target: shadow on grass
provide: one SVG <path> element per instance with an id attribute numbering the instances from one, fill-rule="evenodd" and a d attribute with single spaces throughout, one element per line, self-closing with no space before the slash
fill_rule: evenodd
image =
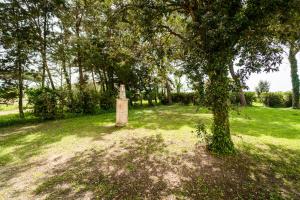
<path id="1" fill-rule="evenodd" d="M 44 147 L 50 144 L 60 141 L 65 137 L 69 136 L 86 137 L 91 137 L 95 140 L 101 140 L 102 136 L 109 134 L 121 129 L 114 127 L 115 114 L 113 113 L 100 114 L 102 115 L 86 116 L 54 121 L 49 121 L 42 123 L 26 125 L 21 125 L 0 129 L 0 148 L 9 152 L 0 152 L 0 166 L 7 165 L 16 159 L 23 161 L 33 156 L 40 154 Z M 195 107 L 189 106 L 184 106 L 180 107 L 176 106 L 163 106 L 140 110 L 140 109 L 130 111 L 130 126 L 122 128 L 125 129 L 140 128 L 170 130 L 177 130 L 184 126 L 194 127 L 196 122 L 199 118 L 195 110 Z M 209 114 L 204 114 L 206 116 L 209 118 Z"/>
<path id="2" fill-rule="evenodd" d="M 100 140 L 103 135 L 110 134 L 119 129 L 113 127 L 115 116 L 113 112 L 99 115 L 89 116 L 53 121 L 37 124 L 10 127 L 0 129 L 0 166 L 13 162 L 15 157 L 20 160 L 24 160 L 38 154 L 43 150 L 45 146 L 59 141 L 68 136 L 85 137 L 91 137 L 96 140 Z M 297 115 L 299 111 L 290 110 L 259 108 L 254 107 L 241 110 L 241 115 L 232 114 L 232 129 L 234 133 L 238 133 L 244 135 L 258 136 L 263 135 L 269 135 L 273 137 L 286 138 L 300 138 L 300 129 L 287 126 L 283 123 L 291 123 L 296 124 L 299 120 Z M 178 130 L 183 127 L 194 129 L 196 123 L 200 119 L 208 124 L 211 122 L 211 115 L 209 111 L 202 108 L 198 112 L 196 106 L 180 106 L 174 105 L 172 106 L 160 106 L 151 108 L 131 110 L 129 114 L 129 126 L 122 129 L 130 129 L 143 128 L 153 130 Z M 6 152 L 1 152 L 4 148 Z M 286 114 L 284 118 L 281 115 Z"/>
<path id="3" fill-rule="evenodd" d="M 155 136 L 135 140 L 108 156 L 107 152 L 111 147 L 106 151 L 99 151 L 93 150 L 79 154 L 55 172 L 57 174 L 39 186 L 36 191 L 37 194 L 47 194 L 49 199 L 66 198 L 71 199 L 89 197 L 104 199 L 129 199 L 146 198 L 157 199 L 161 196 L 163 191 L 167 188 L 167 184 L 164 180 L 165 171 L 168 167 L 167 162 L 156 157 L 154 153 L 163 152 L 165 147 L 161 136 Z"/>
<path id="4" fill-rule="evenodd" d="M 274 160 L 267 156 L 251 152 L 245 147 L 238 155 L 220 158 L 213 156 L 202 146 L 198 146 L 193 153 L 187 153 L 179 155 L 172 155 L 167 152 L 165 143 L 160 135 L 148 137 L 138 138 L 128 141 L 116 150 L 113 146 L 108 149 L 100 151 L 94 150 L 84 152 L 79 154 L 56 170 L 51 177 L 38 186 L 35 192 L 36 195 L 46 195 L 48 199 L 55 199 L 59 198 L 72 199 L 94 198 L 103 199 L 172 199 L 176 197 L 181 199 L 268 199 L 299 198 L 299 167 L 300 162 L 299 158 L 300 152 L 271 146 L 267 153 L 271 155 L 279 153 L 284 157 Z"/>
<path id="5" fill-rule="evenodd" d="M 120 129 L 112 125 L 106 126 L 105 127 L 104 123 L 111 123 L 113 118 L 111 114 L 105 114 L 97 116 L 87 116 L 79 118 L 65 119 L 67 120 L 50 121 L 46 123 L 28 125 L 1 129 L 2 133 L 0 135 L 0 166 L 6 165 L 17 159 L 23 161 L 33 156 L 38 155 L 42 150 L 43 152 L 45 146 L 59 141 L 65 137 L 71 135 L 79 137 L 91 137 L 96 140 L 101 140 L 102 136 L 112 133 Z M 5 150 L 9 152 L 1 152 Z"/>

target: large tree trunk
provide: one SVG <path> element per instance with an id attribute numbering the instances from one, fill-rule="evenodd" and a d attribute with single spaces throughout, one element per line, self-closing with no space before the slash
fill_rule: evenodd
<path id="1" fill-rule="evenodd" d="M 212 130 L 213 134 L 212 142 L 209 147 L 212 151 L 217 153 L 224 154 L 232 153 L 234 150 L 234 146 L 230 136 L 229 113 L 229 93 L 228 89 L 229 81 L 227 75 L 227 69 L 219 69 L 221 70 L 216 70 L 209 72 L 210 83 L 209 86 L 209 94 L 210 104 L 212 108 L 213 116 L 213 126 Z"/>
<path id="2" fill-rule="evenodd" d="M 289 59 L 291 70 L 292 88 L 293 95 L 292 106 L 294 109 L 298 109 L 299 107 L 299 80 L 298 71 L 296 55 L 297 53 L 296 49 L 293 43 L 290 44 Z"/>
<path id="3" fill-rule="evenodd" d="M 233 61 L 231 64 L 230 62 L 229 69 L 230 73 L 239 91 L 239 95 L 240 103 L 241 106 L 246 106 L 247 104 L 246 100 L 241 84 L 240 80 L 238 75 L 235 74 L 233 66 Z"/>

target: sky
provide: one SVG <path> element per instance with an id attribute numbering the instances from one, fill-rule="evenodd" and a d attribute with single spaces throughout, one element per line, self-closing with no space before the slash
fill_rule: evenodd
<path id="1" fill-rule="evenodd" d="M 246 83 L 249 88 L 250 91 L 255 91 L 255 88 L 260 80 L 266 80 L 270 82 L 270 91 L 289 91 L 293 88 L 292 87 L 290 75 L 290 68 L 288 58 L 286 54 L 285 53 L 283 63 L 279 66 L 279 71 L 277 72 L 264 73 L 256 74 L 252 74 L 250 78 L 248 79 Z M 298 68 L 298 73 L 300 76 L 300 69 L 299 71 L 300 65 L 300 53 L 297 54 Z"/>

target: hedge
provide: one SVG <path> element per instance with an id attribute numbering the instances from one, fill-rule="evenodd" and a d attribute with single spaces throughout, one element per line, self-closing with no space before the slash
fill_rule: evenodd
<path id="1" fill-rule="evenodd" d="M 291 107 L 292 105 L 292 93 L 290 92 L 271 92 L 267 93 L 263 93 L 261 96 L 261 100 L 265 106 L 272 107 Z"/>

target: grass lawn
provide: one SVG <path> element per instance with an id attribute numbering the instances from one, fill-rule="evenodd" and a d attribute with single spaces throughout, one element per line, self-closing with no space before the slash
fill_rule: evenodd
<path id="1" fill-rule="evenodd" d="M 234 142 L 238 151 L 236 155 L 224 157 L 212 156 L 199 141 L 194 132 L 197 121 L 201 120 L 210 125 L 212 116 L 207 109 L 198 109 L 193 106 L 175 106 L 159 106 L 151 108 L 131 110 L 129 114 L 129 123 L 127 127 L 119 128 L 114 127 L 115 114 L 111 113 L 38 123 L 29 123 L 0 128 L 0 199 L 136 199 L 300 199 L 300 111 L 289 109 L 275 109 L 260 107 L 251 107 L 231 112 L 231 128 Z"/>
<path id="2" fill-rule="evenodd" d="M 17 110 L 18 109 L 18 105 L 16 104 L 10 104 L 8 105 L 0 104 L 0 111 L 6 111 Z"/>

